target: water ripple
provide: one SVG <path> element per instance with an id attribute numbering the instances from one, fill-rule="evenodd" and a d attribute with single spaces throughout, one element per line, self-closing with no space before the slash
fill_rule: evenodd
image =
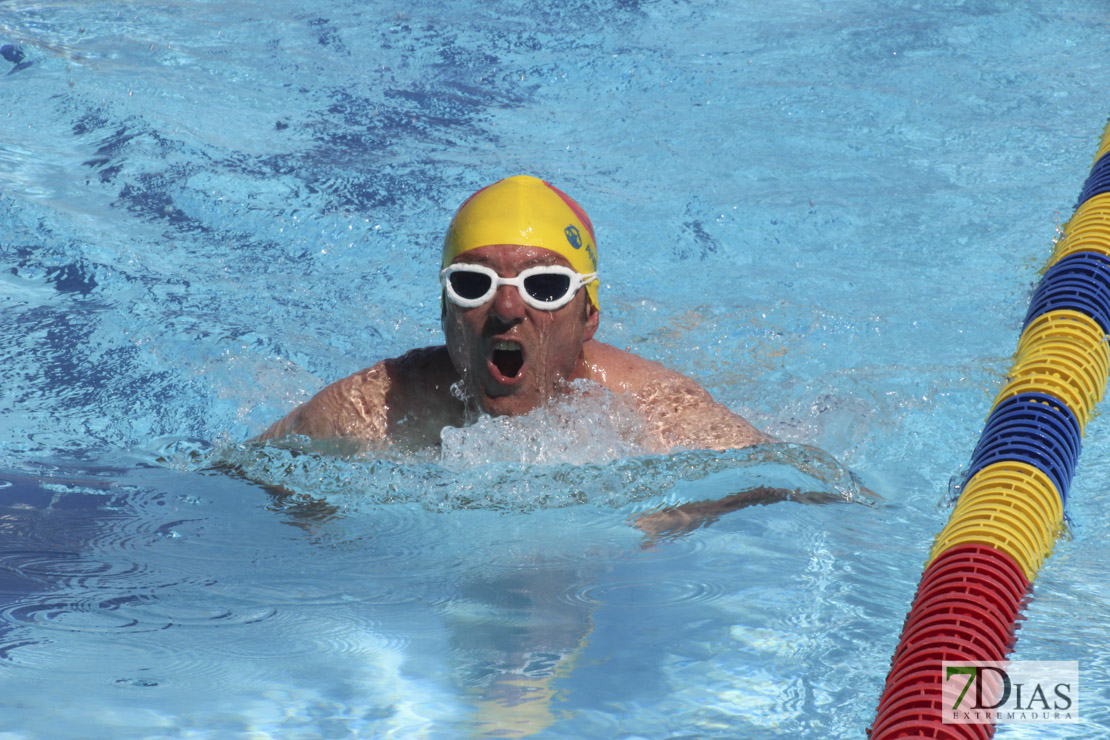
<path id="1" fill-rule="evenodd" d="M 216 601 L 208 601 L 185 604 L 175 603 L 169 604 L 156 600 L 152 600 L 147 604 L 137 610 L 141 618 L 151 623 L 163 623 L 166 628 L 177 627 L 190 628 L 225 627 L 259 623 L 274 618 L 279 611 L 274 607 L 261 605 L 248 605 L 240 607 L 229 607 Z"/>
<path id="2" fill-rule="evenodd" d="M 143 623 L 120 606 L 127 602 L 126 598 L 101 601 L 92 598 L 82 599 L 52 599 L 41 602 L 11 605 L 0 609 L 0 620 L 9 624 L 27 626 L 72 632 L 107 633 L 134 631 L 156 631 L 172 626 L 166 623 L 156 624 Z M 136 600 L 140 597 L 129 597 Z"/>
<path id="3" fill-rule="evenodd" d="M 630 580 L 591 584 L 574 588 L 561 594 L 561 600 L 570 604 L 594 606 L 610 606 L 636 608 L 661 607 L 712 601 L 718 599 L 724 592 L 722 585 L 716 582 L 670 579 L 654 581 Z"/>
<path id="4" fill-rule="evenodd" d="M 102 580 L 117 578 L 131 579 L 145 567 L 131 561 L 109 561 L 92 559 L 75 553 L 35 552 L 8 552 L 0 554 L 0 567 L 26 578 L 47 584 L 82 587 L 96 585 Z"/>

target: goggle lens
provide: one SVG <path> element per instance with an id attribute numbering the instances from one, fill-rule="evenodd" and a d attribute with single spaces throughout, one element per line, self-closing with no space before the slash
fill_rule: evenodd
<path id="1" fill-rule="evenodd" d="M 463 298 L 469 300 L 479 299 L 491 291 L 492 279 L 488 274 L 471 271 L 458 271 L 450 274 L 448 278 L 454 292 Z"/>
<path id="2" fill-rule="evenodd" d="M 571 280 L 569 275 L 563 274 L 540 274 L 527 277 L 523 283 L 524 287 L 528 294 L 538 301 L 548 303 L 556 301 L 564 297 L 571 288 Z"/>

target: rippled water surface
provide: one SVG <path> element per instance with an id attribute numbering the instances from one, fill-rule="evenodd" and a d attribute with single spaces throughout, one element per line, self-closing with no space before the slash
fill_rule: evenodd
<path id="1" fill-rule="evenodd" d="M 1077 197 L 1106 120 L 1110 17 L 1097 3 L 1016 4 L 984 0 L 923 3 L 576 0 L 569 2 L 11 2 L 0 8 L 0 738 L 269 737 L 860 738 L 871 720 L 925 556 L 947 516 L 949 480 L 965 466 L 1014 347 L 1034 281 Z M 646 454 L 635 444 L 636 422 L 615 396 L 560 403 L 543 414 L 450 430 L 439 450 L 346 457 L 245 441 L 329 382 L 410 347 L 439 343 L 438 243 L 454 208 L 476 188 L 520 171 L 545 177 L 582 202 L 598 228 L 603 339 L 684 372 L 785 444 L 729 453 Z M 1106 570 L 1110 443 L 1105 418 L 1091 421 L 1068 502 L 1071 529 L 1039 576 L 1018 635 L 1016 658 L 1080 661 L 1084 725 L 1001 729 L 998 737 L 1093 737 L 1110 734 Z M 639 516 L 669 504 L 720 498 L 761 485 L 818 493 L 823 505 L 784 501 L 740 509 L 691 532 L 651 535 L 632 525 Z M 866 504 L 860 482 L 883 497 Z"/>

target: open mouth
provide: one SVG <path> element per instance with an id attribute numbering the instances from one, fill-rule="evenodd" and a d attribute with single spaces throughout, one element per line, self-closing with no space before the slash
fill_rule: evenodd
<path id="1" fill-rule="evenodd" d="M 518 376 L 524 364 L 524 358 L 522 348 L 519 342 L 500 340 L 494 343 L 491 358 L 491 363 L 498 373 L 505 379 L 512 379 Z"/>

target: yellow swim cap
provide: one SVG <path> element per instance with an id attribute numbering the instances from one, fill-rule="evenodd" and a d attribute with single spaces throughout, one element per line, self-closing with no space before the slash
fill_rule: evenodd
<path id="1" fill-rule="evenodd" d="M 531 176 L 519 175 L 502 180 L 478 191 L 463 203 L 453 218 L 444 239 L 442 261 L 442 267 L 447 267 L 460 254 L 479 247 L 494 245 L 518 245 L 539 247 L 553 251 L 566 258 L 574 270 L 581 274 L 597 272 L 597 248 L 592 225 L 584 210 L 571 198 L 547 182 Z M 596 279 L 586 286 L 589 301 L 598 308 L 598 283 Z"/>

